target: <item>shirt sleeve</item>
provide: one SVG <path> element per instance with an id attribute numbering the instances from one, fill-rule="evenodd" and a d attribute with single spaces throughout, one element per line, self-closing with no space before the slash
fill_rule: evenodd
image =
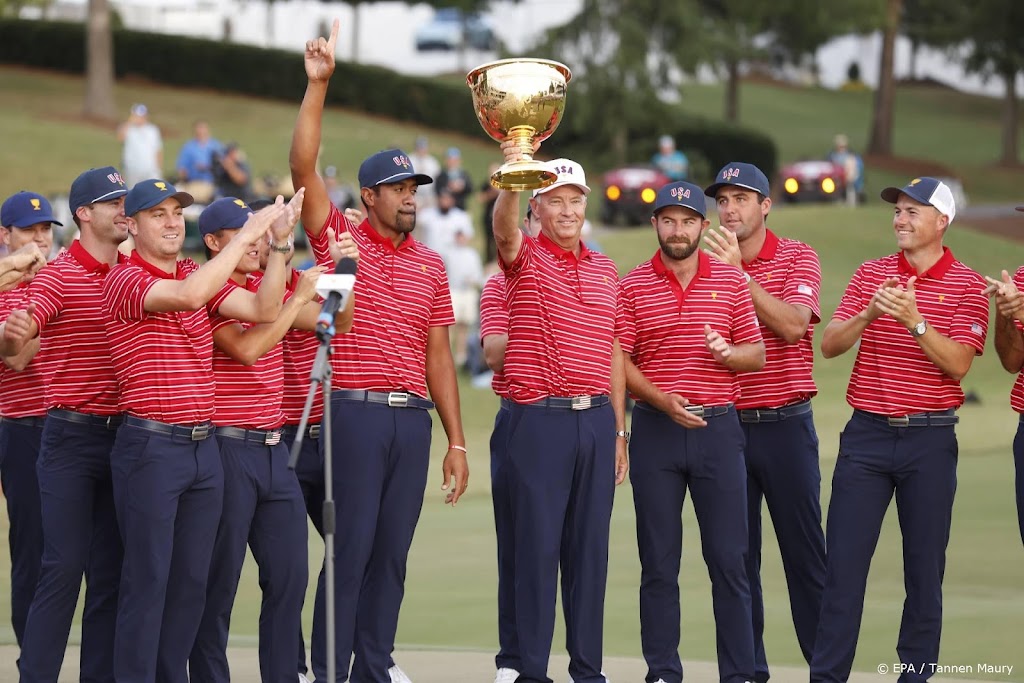
<path id="1" fill-rule="evenodd" d="M 619 282 L 616 299 L 616 315 L 615 328 L 621 350 L 633 357 L 636 341 L 636 325 L 635 300 L 632 292 L 627 282 L 624 280 Z"/>
<path id="2" fill-rule="evenodd" d="M 334 264 L 330 254 L 328 228 L 333 229 L 336 235 L 341 232 L 349 229 L 349 223 L 342 213 L 336 207 L 332 205 L 322 230 L 317 236 L 312 235 L 309 231 L 305 232 L 316 264 L 322 266 L 327 266 L 333 270 Z"/>
<path id="3" fill-rule="evenodd" d="M 972 278 L 966 287 L 950 322 L 949 335 L 951 339 L 975 349 L 977 355 L 983 354 L 989 321 L 989 299 L 982 292 L 987 283 L 979 276 L 976 280 Z"/>
<path id="4" fill-rule="evenodd" d="M 817 253 L 810 247 L 805 245 L 797 253 L 782 291 L 782 300 L 791 305 L 803 305 L 812 311 L 811 324 L 820 322 L 820 296 L 821 274 L 819 259 Z"/>
<path id="5" fill-rule="evenodd" d="M 107 315 L 115 321 L 125 322 L 143 320 L 147 315 L 143 305 L 148 292 L 159 280 L 136 265 L 124 265 L 113 268 L 105 281 L 103 308 Z"/>
<path id="6" fill-rule="evenodd" d="M 241 289 L 237 284 L 230 280 L 221 287 L 221 289 L 207 302 L 207 311 L 212 318 L 234 290 Z"/>
<path id="7" fill-rule="evenodd" d="M 533 261 L 533 253 L 537 246 L 535 238 L 524 236 L 521 243 L 519 251 L 512 263 L 506 264 L 500 254 L 498 255 L 499 264 L 507 279 L 514 279 L 519 277 L 524 271 L 529 269 Z"/>
<path id="8" fill-rule="evenodd" d="M 873 296 L 874 289 L 867 290 L 865 267 L 863 264 L 854 274 L 847 287 L 833 316 L 833 320 L 844 321 L 854 317 L 866 307 L 869 299 L 865 299 L 865 290 L 870 291 Z"/>
<path id="9" fill-rule="evenodd" d="M 429 322 L 429 327 L 437 327 L 450 326 L 455 324 L 450 288 L 447 276 L 443 264 L 439 263 L 438 268 L 439 273 Z"/>
<path id="10" fill-rule="evenodd" d="M 481 294 L 480 303 L 480 334 L 481 340 L 489 336 L 498 335 L 507 335 L 509 326 L 509 314 L 505 300 L 504 281 L 501 276 L 495 275 L 488 279 Z"/>
<path id="11" fill-rule="evenodd" d="M 41 333 L 48 323 L 62 311 L 64 306 L 64 288 L 62 284 L 62 278 L 58 268 L 51 264 L 45 267 L 35 275 L 28 288 L 27 299 L 35 305 L 35 309 L 29 314 L 38 327 Z"/>
<path id="12" fill-rule="evenodd" d="M 1019 291 L 1024 291 L 1024 266 L 1020 266 L 1016 271 L 1012 279 Z M 1018 331 L 1024 332 L 1024 323 L 1018 320 L 1015 320 L 1015 326 Z"/>
<path id="13" fill-rule="evenodd" d="M 740 280 L 737 284 L 735 306 L 733 312 L 733 321 L 730 333 L 732 344 L 756 343 L 763 341 L 763 338 L 755 311 L 749 288 L 744 281 Z"/>

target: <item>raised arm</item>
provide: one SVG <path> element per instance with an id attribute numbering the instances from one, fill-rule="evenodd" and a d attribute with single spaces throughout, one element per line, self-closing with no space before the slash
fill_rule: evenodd
<path id="1" fill-rule="evenodd" d="M 498 195 L 495 204 L 493 218 L 493 232 L 498 251 L 502 261 L 507 265 L 511 264 L 517 257 L 523 241 L 523 235 L 519 228 L 520 222 L 519 214 L 520 204 L 519 193 L 501 190 Z M 523 156 L 516 142 L 507 139 L 501 146 L 506 162 L 510 162 L 522 160 Z M 539 149 L 539 143 L 534 143 L 534 153 Z"/>
<path id="2" fill-rule="evenodd" d="M 325 183 L 315 170 L 321 142 L 321 122 L 329 80 L 335 69 L 335 50 L 340 22 L 335 18 L 328 41 L 321 37 L 306 43 L 304 62 L 308 83 L 293 134 L 289 158 L 293 187 L 307 189 L 301 218 L 305 230 L 314 237 L 319 235 L 330 213 L 331 203 Z"/>

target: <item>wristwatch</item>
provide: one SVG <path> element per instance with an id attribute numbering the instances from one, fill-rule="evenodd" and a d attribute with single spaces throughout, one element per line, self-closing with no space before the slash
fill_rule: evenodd
<path id="1" fill-rule="evenodd" d="M 615 436 L 618 437 L 624 438 L 628 444 L 630 437 L 630 432 L 628 431 L 620 430 L 615 432 Z"/>
<path id="2" fill-rule="evenodd" d="M 270 249 L 275 252 L 279 253 L 286 254 L 291 250 L 293 242 L 290 237 L 284 244 L 283 246 L 280 246 L 275 243 L 272 240 L 270 244 Z"/>
<path id="3" fill-rule="evenodd" d="M 745 281 L 745 283 L 749 284 L 750 283 L 752 279 L 751 275 L 747 272 L 745 271 L 741 271 Z"/>
<path id="4" fill-rule="evenodd" d="M 923 336 L 926 332 L 928 326 L 926 320 L 922 320 L 909 330 L 911 334 L 915 338 Z"/>

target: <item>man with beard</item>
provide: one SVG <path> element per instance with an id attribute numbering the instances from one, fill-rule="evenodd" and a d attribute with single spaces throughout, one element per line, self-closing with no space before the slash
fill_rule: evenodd
<path id="1" fill-rule="evenodd" d="M 456 377 L 447 329 L 454 321 L 447 277 L 441 257 L 414 239 L 417 187 L 433 180 L 415 172 L 407 154 L 395 148 L 373 154 L 362 162 L 358 174 L 360 195 L 368 217 L 359 226 L 351 225 L 330 201 L 322 178 L 315 172 L 327 84 L 333 72 L 339 23 L 335 20 L 329 38 L 306 42 L 305 65 L 308 83 L 295 128 L 290 155 L 293 185 L 307 188 L 301 219 L 313 242 L 327 229 L 351 234 L 361 255 L 355 293 L 358 300 L 352 332 L 334 338 L 332 359 L 333 389 L 331 404 L 335 490 L 345 490 L 336 505 L 336 657 L 338 679 L 375 683 L 408 680 L 397 667 L 389 666 L 403 596 L 407 557 L 423 502 L 429 459 L 432 421 L 429 411 L 436 406 L 449 441 L 442 467 L 447 502 L 454 505 L 466 489 L 468 472 Z M 313 666 L 317 681 L 326 679 L 326 670 L 317 670 L 325 642 L 314 636 Z"/>
<path id="2" fill-rule="evenodd" d="M 47 411 L 37 468 L 42 521 L 43 553 L 40 575 L 26 623 L 19 667 L 22 683 L 49 683 L 58 679 L 84 575 L 86 591 L 82 622 L 80 667 L 82 680 L 112 681 L 114 634 L 123 548 L 115 515 L 110 463 L 117 427 L 120 423 L 119 392 L 104 324 L 103 289 L 109 270 L 124 259 L 117 250 L 128 234 L 124 205 L 127 189 L 119 172 L 111 166 L 83 171 L 70 186 L 69 203 L 74 222 L 80 229 L 80 238 L 35 276 L 26 293 L 29 305 L 8 315 L 4 343 L 13 352 L 28 344 L 45 347 L 51 357 L 52 373 L 44 391 Z"/>
<path id="3" fill-rule="evenodd" d="M 745 683 L 754 679 L 754 645 L 745 557 L 747 550 L 746 479 L 742 431 L 734 403 L 741 393 L 737 373 L 759 370 L 765 363 L 765 349 L 743 273 L 697 250 L 702 231 L 708 226 L 703 189 L 686 181 L 667 184 L 657 192 L 652 221 L 661 249 L 620 281 L 620 343 L 626 359 L 627 387 L 637 402 L 632 415 L 631 474 L 641 566 L 640 610 L 642 646 L 651 683 L 681 683 L 684 674 L 678 652 L 680 615 L 678 583 L 682 545 L 681 515 L 687 488 L 691 492 L 712 587 L 721 683 Z"/>
<path id="4" fill-rule="evenodd" d="M 825 570 L 825 541 L 821 523 L 818 441 L 810 401 L 817 391 L 812 375 L 814 324 L 820 321 L 819 295 L 821 276 L 817 253 L 804 242 L 776 236 L 765 224 L 772 206 L 768 178 L 753 164 L 734 162 L 723 167 L 705 194 L 716 199 L 721 232 L 708 231 L 703 240 L 710 256 L 743 270 L 765 342 L 766 361 L 762 370 L 739 374 L 740 396 L 735 404 L 744 430 L 750 543 L 747 555 L 747 569 L 751 592 L 758 683 L 769 680 L 769 669 L 763 640 L 764 610 L 760 577 L 762 538 L 761 507 L 765 499 L 774 524 L 789 589 L 793 624 L 803 656 L 810 663 L 818 624 Z"/>

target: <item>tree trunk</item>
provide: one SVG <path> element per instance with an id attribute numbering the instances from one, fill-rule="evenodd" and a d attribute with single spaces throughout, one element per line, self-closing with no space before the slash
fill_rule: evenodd
<path id="1" fill-rule="evenodd" d="M 725 97 L 725 110 L 724 115 L 726 120 L 732 123 L 737 123 L 739 120 L 739 61 L 735 58 L 730 58 L 727 62 L 727 79 Z"/>
<path id="2" fill-rule="evenodd" d="M 354 64 L 359 62 L 359 35 L 360 29 L 359 25 L 360 13 L 360 2 L 354 2 L 352 6 L 353 10 L 352 28 L 351 39 L 352 45 L 351 60 Z"/>
<path id="3" fill-rule="evenodd" d="M 274 40 L 274 0 L 266 0 L 266 14 L 265 37 L 266 48 L 272 48 Z"/>
<path id="4" fill-rule="evenodd" d="M 879 70 L 878 87 L 875 94 L 872 124 L 868 146 L 868 153 L 883 156 L 892 156 L 892 136 L 894 109 L 895 82 L 894 75 L 894 48 L 897 35 L 903 0 L 887 0 L 886 14 Z"/>
<path id="5" fill-rule="evenodd" d="M 86 35 L 86 82 L 83 115 L 89 118 L 111 120 L 116 119 L 116 110 L 114 98 L 114 77 L 113 44 L 109 0 L 88 0 Z"/>
<path id="6" fill-rule="evenodd" d="M 919 58 L 919 51 L 921 47 L 920 42 L 914 39 L 911 39 L 911 46 L 909 70 L 910 78 L 912 81 L 916 81 L 918 77 L 918 69 L 917 69 Z"/>
<path id="7" fill-rule="evenodd" d="M 1003 115 L 1002 146 L 1001 164 L 1008 166 L 1019 166 L 1019 158 L 1018 133 L 1019 105 L 1017 97 L 1016 84 L 1017 71 L 1004 75 L 1006 90 Z"/>

